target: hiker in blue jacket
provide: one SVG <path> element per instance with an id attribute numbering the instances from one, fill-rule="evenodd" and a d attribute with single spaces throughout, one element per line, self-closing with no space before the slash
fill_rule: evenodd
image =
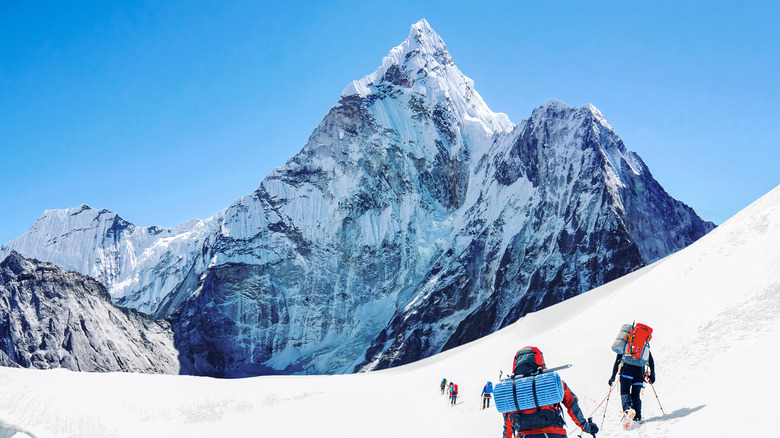
<path id="1" fill-rule="evenodd" d="M 483 388 L 482 393 L 482 409 L 489 408 L 490 406 L 490 400 L 493 393 L 493 384 L 489 380 Z"/>
<path id="2" fill-rule="evenodd" d="M 444 395 L 445 391 L 445 390 L 447 387 L 447 379 L 445 378 L 444 377 L 440 384 L 440 387 L 441 395 Z"/>

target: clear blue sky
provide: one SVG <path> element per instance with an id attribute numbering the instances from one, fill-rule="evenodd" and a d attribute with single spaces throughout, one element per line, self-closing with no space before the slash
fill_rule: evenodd
<path id="1" fill-rule="evenodd" d="M 111 210 L 137 225 L 170 227 L 194 217 L 207 218 L 258 187 L 263 177 L 297 153 L 348 82 L 375 71 L 384 56 L 407 37 L 411 25 L 424 17 L 442 37 L 460 69 L 475 81 L 475 87 L 494 111 L 505 112 L 516 124 L 552 97 L 578 107 L 590 102 L 600 109 L 630 149 L 638 153 L 670 194 L 694 207 L 703 218 L 720 223 L 780 183 L 780 6 L 774 1 L 719 2 L 715 1 L 591 2 L 568 1 L 402 2 L 265 2 L 249 1 L 127 2 L 99 1 L 1 2 L 0 7 L 0 244 L 23 234 L 45 210 L 86 204 Z"/>

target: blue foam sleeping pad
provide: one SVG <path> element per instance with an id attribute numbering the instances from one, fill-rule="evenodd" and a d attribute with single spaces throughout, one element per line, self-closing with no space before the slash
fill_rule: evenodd
<path id="1" fill-rule="evenodd" d="M 494 390 L 495 406 L 499 412 L 504 413 L 533 408 L 559 403 L 563 400 L 564 393 L 561 379 L 557 373 L 550 372 L 533 376 L 504 380 L 495 385 Z M 513 391 L 513 379 L 515 386 Z M 516 404 L 514 398 L 516 392 Z M 534 387 L 536 396 L 534 398 Z"/>

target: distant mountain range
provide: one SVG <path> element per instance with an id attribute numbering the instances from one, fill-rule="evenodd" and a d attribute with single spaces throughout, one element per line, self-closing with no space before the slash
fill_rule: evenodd
<path id="1" fill-rule="evenodd" d="M 26 234 L 0 247 L 0 259 L 12 251 L 94 277 L 105 285 L 115 303 L 170 322 L 182 373 L 231 377 L 280 373 L 347 373 L 401 365 L 478 338 L 512 323 L 525 314 L 592 289 L 687 246 L 714 228 L 685 204 L 668 196 L 636 153 L 630 152 L 594 105 L 575 108 L 554 99 L 533 111 L 530 118 L 515 125 L 503 114 L 492 112 L 454 63 L 442 40 L 424 20 L 413 25 L 408 38 L 388 54 L 377 71 L 348 85 L 299 153 L 266 177 L 258 189 L 209 219 L 189 221 L 173 229 L 135 227 L 112 212 L 83 207 L 45 212 Z"/>

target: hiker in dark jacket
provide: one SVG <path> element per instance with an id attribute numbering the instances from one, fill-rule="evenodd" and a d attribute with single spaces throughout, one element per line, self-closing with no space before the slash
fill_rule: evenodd
<path id="1" fill-rule="evenodd" d="M 566 438 L 565 422 L 561 405 L 565 406 L 574 423 L 586 433 L 595 435 L 598 431 L 597 425 L 591 421 L 586 420 L 578 404 L 577 398 L 564 381 L 563 383 L 564 397 L 561 403 L 506 413 L 504 414 L 504 425 L 503 438 L 511 438 L 515 435 L 530 438 Z M 546 369 L 542 353 L 537 347 L 525 347 L 516 353 L 512 369 L 515 375 L 525 375 L 518 367 L 525 368 L 530 364 L 536 372 Z"/>
<path id="2" fill-rule="evenodd" d="M 635 411 L 634 421 L 641 421 L 641 391 L 644 386 L 645 379 L 652 385 L 655 381 L 655 372 L 653 356 L 650 351 L 646 366 L 639 366 L 626 363 L 623 354 L 618 354 L 614 363 L 612 373 L 608 383 L 610 387 L 614 384 L 616 374 L 619 372 L 620 378 L 620 388 L 623 411 L 626 412 L 632 409 Z"/>
<path id="3" fill-rule="evenodd" d="M 456 404 L 458 393 L 458 385 L 453 383 L 450 390 L 451 404 L 452 407 Z"/>

